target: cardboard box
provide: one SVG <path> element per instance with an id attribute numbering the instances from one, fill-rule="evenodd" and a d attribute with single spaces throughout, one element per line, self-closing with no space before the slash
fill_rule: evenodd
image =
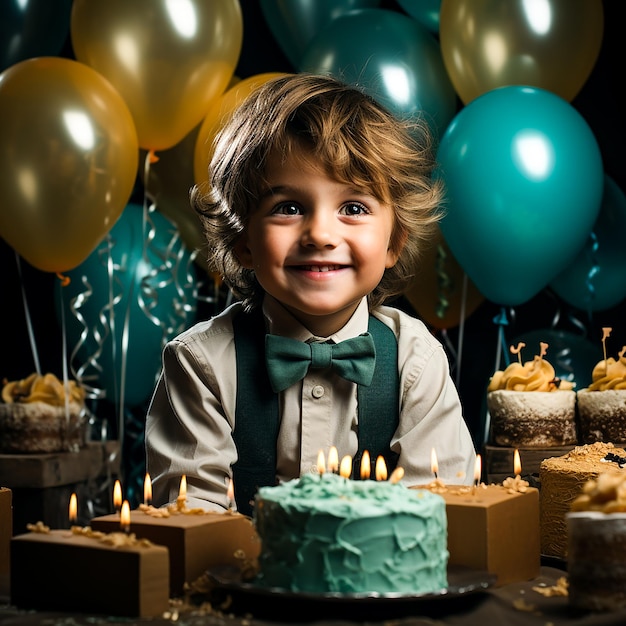
<path id="1" fill-rule="evenodd" d="M 165 546 L 169 549 L 170 559 L 170 574 L 171 596 L 176 597 L 183 595 L 185 582 L 191 583 L 204 574 L 209 568 L 222 565 L 244 566 L 244 561 L 249 562 L 256 561 L 260 551 L 260 541 L 250 518 L 234 512 L 195 514 L 173 514 L 168 517 L 153 517 L 142 510 L 132 510 L 130 514 L 130 532 L 141 538 L 145 538 L 156 544 Z M 95 530 L 110 532 L 120 529 L 120 517 L 117 513 L 92 519 L 90 525 Z"/>
<path id="2" fill-rule="evenodd" d="M 540 564 L 539 491 L 535 488 L 527 487 L 525 492 L 512 492 L 500 485 L 487 485 L 481 484 L 473 491 L 469 487 L 446 486 L 444 491 L 436 490 L 445 499 L 448 525 L 448 537 L 449 563 L 489 572 L 497 576 L 497 587 L 510 583 L 533 579 L 539 574 Z"/>
<path id="3" fill-rule="evenodd" d="M 70 530 L 51 530 L 47 532 L 31 532 L 13 537 L 11 541 L 11 603 L 19 608 L 41 610 L 82 612 L 131 617 L 158 617 L 169 609 L 169 553 L 165 546 L 133 544 L 111 545 L 96 538 L 75 534 Z M 132 539 L 117 532 L 120 541 Z"/>

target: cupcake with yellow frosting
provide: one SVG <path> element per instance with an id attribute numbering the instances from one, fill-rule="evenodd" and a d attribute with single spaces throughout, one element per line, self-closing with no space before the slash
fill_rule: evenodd
<path id="1" fill-rule="evenodd" d="M 622 443 L 626 442 L 626 346 L 622 347 L 617 359 L 612 357 L 606 358 L 605 340 L 609 337 L 612 328 L 603 328 L 603 343 L 605 358 L 596 364 L 592 372 L 592 382 L 587 388 L 579 390 L 577 394 L 577 403 L 579 416 L 581 436 L 583 443 L 603 442 Z"/>
<path id="2" fill-rule="evenodd" d="M 576 425 L 576 393 L 574 389 L 574 383 L 557 378 L 553 366 L 544 358 L 549 344 L 541 342 L 541 353 L 535 356 L 532 361 L 521 362 L 521 349 L 526 344 L 520 343 L 517 348 L 511 347 L 511 352 L 519 356 L 518 362 L 511 363 L 505 370 L 495 372 L 488 385 L 486 398 L 491 422 L 490 442 L 499 446 L 515 447 L 538 448 L 556 447 L 576 444 L 578 440 Z"/>
<path id="3" fill-rule="evenodd" d="M 74 381 L 61 382 L 54 374 L 47 373 L 43 375 L 35 373 L 24 379 L 10 382 L 5 381 L 2 388 L 2 401 L 0 405 L 0 453 L 42 453 L 75 450 L 85 445 L 86 425 L 85 390 Z"/>

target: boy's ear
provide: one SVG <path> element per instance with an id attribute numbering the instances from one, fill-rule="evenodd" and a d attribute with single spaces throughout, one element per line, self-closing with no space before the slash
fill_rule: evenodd
<path id="1" fill-rule="evenodd" d="M 397 262 L 403 250 L 408 238 L 408 233 L 404 230 L 392 233 L 387 252 L 387 258 L 385 267 L 388 269 L 394 266 Z"/>
<path id="2" fill-rule="evenodd" d="M 252 255 L 250 250 L 247 244 L 247 237 L 244 231 L 236 241 L 234 245 L 233 250 L 237 258 L 242 266 L 246 269 L 253 269 L 253 264 Z"/>

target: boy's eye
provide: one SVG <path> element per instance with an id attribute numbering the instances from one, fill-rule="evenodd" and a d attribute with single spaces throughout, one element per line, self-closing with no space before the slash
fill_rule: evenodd
<path id="1" fill-rule="evenodd" d="M 297 205 L 293 203 L 288 202 L 286 203 L 282 203 L 276 206 L 273 211 L 274 214 L 291 215 L 297 215 L 301 213 L 301 208 Z"/>
<path id="2" fill-rule="evenodd" d="M 369 213 L 368 209 L 363 205 L 355 203 L 351 203 L 344 205 L 341 209 L 341 213 L 348 216 L 357 216 L 367 214 Z"/>

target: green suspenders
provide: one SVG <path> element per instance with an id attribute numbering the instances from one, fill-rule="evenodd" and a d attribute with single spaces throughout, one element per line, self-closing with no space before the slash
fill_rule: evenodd
<path id="1" fill-rule="evenodd" d="M 236 352 L 237 374 L 237 390 L 234 438 L 238 452 L 239 459 L 233 467 L 233 481 L 237 506 L 240 513 L 252 515 L 252 503 L 258 487 L 276 484 L 276 445 L 280 426 L 277 395 L 271 389 L 265 363 L 264 344 L 266 331 L 263 316 L 259 308 L 248 314 L 243 312 L 234 316 L 233 322 Z M 397 465 L 397 455 L 389 449 L 391 439 L 397 428 L 399 416 L 399 380 L 397 354 L 397 341 L 392 329 L 370 314 L 368 328 L 374 339 L 376 350 L 376 362 L 373 383 L 368 387 L 359 386 L 357 392 L 359 420 L 358 452 L 353 461 L 353 477 L 359 477 L 361 460 L 364 451 L 368 450 L 373 468 L 378 456 L 383 455 L 390 473 Z"/>

